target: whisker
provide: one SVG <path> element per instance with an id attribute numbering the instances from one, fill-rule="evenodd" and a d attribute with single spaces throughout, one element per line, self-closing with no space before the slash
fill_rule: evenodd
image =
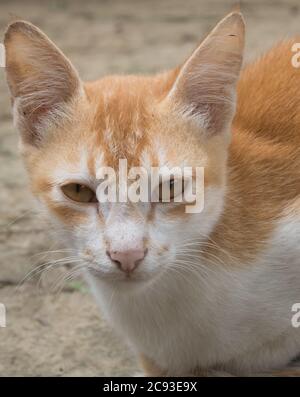
<path id="1" fill-rule="evenodd" d="M 50 268 L 58 266 L 62 266 L 66 264 L 76 262 L 78 259 L 78 257 L 65 257 L 67 258 L 62 258 L 54 261 L 50 261 L 40 265 L 36 267 L 27 273 L 21 280 L 16 287 L 16 291 L 18 292 L 20 287 L 29 279 L 33 277 Z"/>

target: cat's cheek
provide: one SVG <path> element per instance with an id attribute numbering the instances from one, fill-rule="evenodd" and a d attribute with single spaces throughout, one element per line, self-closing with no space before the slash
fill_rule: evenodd
<path id="1" fill-rule="evenodd" d="M 59 202 L 53 199 L 51 195 L 42 195 L 40 198 L 41 203 L 46 207 L 48 211 L 50 216 L 53 217 L 61 223 L 65 225 L 70 229 L 74 228 L 80 225 L 87 225 L 92 216 L 96 215 L 98 210 L 91 205 L 90 208 L 85 208 L 82 206 L 70 205 L 69 203 Z"/>
<path id="2" fill-rule="evenodd" d="M 166 265 L 175 259 L 176 249 L 176 232 L 174 236 L 174 227 L 166 228 L 166 222 L 163 222 L 149 227 L 149 245 L 151 248 L 148 253 L 148 257 L 149 263 L 146 268 L 152 271 L 159 271 L 163 270 Z"/>
<path id="3" fill-rule="evenodd" d="M 82 211 L 75 211 L 67 206 L 60 206 L 52 205 L 48 207 L 51 213 L 55 215 L 61 222 L 71 227 L 75 227 L 81 224 L 87 224 L 89 219 L 89 215 L 86 213 Z"/>

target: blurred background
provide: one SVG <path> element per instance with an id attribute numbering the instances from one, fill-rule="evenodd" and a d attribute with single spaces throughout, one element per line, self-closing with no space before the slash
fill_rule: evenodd
<path id="1" fill-rule="evenodd" d="M 54 259 L 47 251 L 61 248 L 49 236 L 48 228 L 34 212 L 34 204 L 27 186 L 26 177 L 18 152 L 18 136 L 12 125 L 9 96 L 6 87 L 4 69 L 0 69 L 0 302 L 7 306 L 7 328 L 0 328 L 0 375 L 61 376 L 130 375 L 136 372 L 137 364 L 130 350 L 118 335 L 103 320 L 87 288 L 80 279 L 61 283 L 68 269 L 64 268 L 47 272 L 42 276 L 33 274 L 21 282 L 34 267 Z M 80 0 L 27 1 L 0 0 L 0 43 L 7 23 L 17 18 L 28 20 L 40 27 L 65 53 L 73 62 L 84 80 L 96 79 L 106 74 L 117 73 L 143 73 L 156 72 L 180 64 L 216 22 L 233 8 L 235 1 L 219 0 Z M 259 55 L 278 40 L 300 32 L 300 0 L 250 0 L 241 2 L 247 26 L 246 62 Z M 63 285 L 57 292 L 56 286 Z"/>

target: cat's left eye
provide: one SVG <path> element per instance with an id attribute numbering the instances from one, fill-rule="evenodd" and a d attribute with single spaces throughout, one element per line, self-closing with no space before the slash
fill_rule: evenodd
<path id="1" fill-rule="evenodd" d="M 65 196 L 74 201 L 84 203 L 90 203 L 95 202 L 97 201 L 95 192 L 91 189 L 85 185 L 77 183 L 70 183 L 65 185 L 61 186 L 61 189 Z"/>

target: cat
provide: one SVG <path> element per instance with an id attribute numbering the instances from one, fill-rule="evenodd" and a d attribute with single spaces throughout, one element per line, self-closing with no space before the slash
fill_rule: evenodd
<path id="1" fill-rule="evenodd" d="M 300 370 L 289 365 L 300 353 L 300 330 L 292 325 L 292 305 L 300 300 L 300 95 L 300 71 L 291 65 L 291 46 L 298 38 L 278 44 L 265 55 L 242 70 L 245 29 L 242 13 L 234 11 L 221 20 L 180 67 L 155 75 L 108 76 L 94 82 L 83 83 L 69 60 L 38 28 L 27 22 L 17 21 L 9 25 L 5 35 L 7 81 L 11 95 L 14 122 L 20 133 L 20 144 L 32 191 L 57 227 L 65 233 L 68 243 L 81 259 L 85 276 L 104 314 L 137 354 L 147 375 L 159 376 L 229 376 L 258 374 L 300 375 Z M 97 169 L 107 166 L 117 170 L 120 159 L 126 159 L 128 167 L 142 166 L 148 170 L 153 166 L 204 167 L 204 209 L 198 213 L 186 213 L 184 202 L 114 203 L 99 203 Z"/>

